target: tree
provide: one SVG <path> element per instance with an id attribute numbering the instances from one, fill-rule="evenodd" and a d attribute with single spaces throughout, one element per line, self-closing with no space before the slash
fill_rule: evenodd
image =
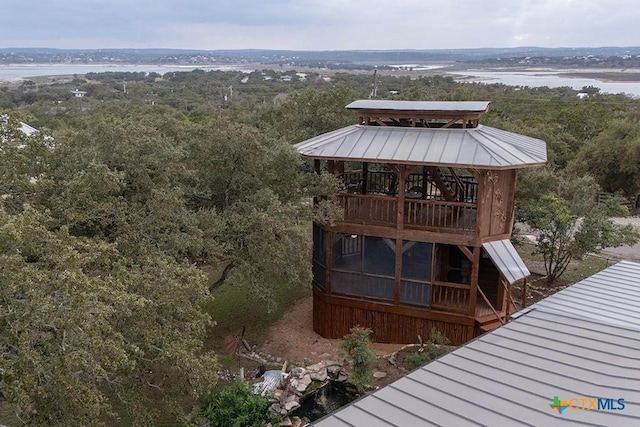
<path id="1" fill-rule="evenodd" d="M 202 339 L 210 319 L 199 309 L 207 297 L 206 282 L 201 272 L 187 264 L 178 263 L 150 245 L 146 249 L 146 255 L 135 261 L 121 254 L 115 245 L 99 240 L 72 236 L 65 227 L 57 227 L 52 217 L 28 207 L 24 212 L 12 216 L 0 210 L 0 324 L 0 353 L 0 392 L 3 398 L 16 405 L 18 415 L 23 421 L 43 425 L 98 425 L 107 421 L 117 407 L 123 407 L 133 419 L 149 421 L 157 415 L 157 408 L 163 406 L 179 413 L 185 396 L 196 398 L 215 382 L 215 358 L 210 354 L 201 352 Z"/>
<path id="2" fill-rule="evenodd" d="M 621 226 L 614 224 L 608 217 L 608 210 L 603 207 L 594 207 L 583 217 L 579 217 L 571 212 L 568 202 L 553 194 L 549 193 L 541 198 L 536 206 L 531 206 L 526 215 L 526 223 L 538 234 L 537 238 L 538 252 L 543 255 L 548 282 L 552 282 L 562 276 L 572 259 L 583 256 L 588 253 L 596 253 L 607 247 L 615 247 L 627 244 L 633 244 L 640 239 L 640 234 L 631 225 Z"/>
<path id="3" fill-rule="evenodd" d="M 605 191 L 612 192 L 623 192 L 629 197 L 640 189 L 640 126 L 636 120 L 617 120 L 611 121 L 609 127 L 599 134 L 596 138 L 585 145 L 579 153 L 575 162 L 570 166 L 574 174 L 581 173 L 588 173 L 594 176 Z"/>

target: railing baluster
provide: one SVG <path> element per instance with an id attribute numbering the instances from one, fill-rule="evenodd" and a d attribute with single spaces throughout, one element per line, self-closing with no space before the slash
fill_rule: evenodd
<path id="1" fill-rule="evenodd" d="M 413 199 L 405 201 L 405 223 L 411 227 L 422 228 L 457 229 L 467 231 L 474 231 L 475 227 L 476 206 L 470 203 L 456 202 L 444 202 L 429 200 L 417 200 Z M 397 199 L 386 196 L 363 195 L 357 194 L 339 193 L 338 198 L 338 204 L 343 209 L 345 221 L 352 220 L 358 222 L 374 222 L 392 225 L 396 222 L 397 204 Z"/>

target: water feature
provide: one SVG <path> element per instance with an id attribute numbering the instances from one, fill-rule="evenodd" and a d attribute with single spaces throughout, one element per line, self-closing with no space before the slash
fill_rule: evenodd
<path id="1" fill-rule="evenodd" d="M 545 86 L 554 88 L 566 86 L 578 90 L 586 86 L 599 87 L 602 93 L 616 94 L 621 93 L 635 97 L 640 97 L 640 82 L 636 81 L 602 81 L 594 78 L 570 76 L 565 74 L 574 71 L 568 70 L 540 71 L 532 70 L 510 71 L 495 71 L 470 70 L 466 71 L 446 72 L 460 82 L 473 82 L 490 84 L 494 84 L 498 83 L 513 86 L 541 87 Z"/>
<path id="2" fill-rule="evenodd" d="M 360 397 L 355 388 L 345 381 L 330 381 L 325 385 L 315 390 L 304 398 L 300 407 L 293 412 L 292 415 L 307 419 L 312 422 L 323 417 Z"/>

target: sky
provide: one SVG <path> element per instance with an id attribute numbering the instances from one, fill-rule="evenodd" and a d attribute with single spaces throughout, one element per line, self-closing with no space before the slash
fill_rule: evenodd
<path id="1" fill-rule="evenodd" d="M 636 0 L 331 0 L 0 0 L 0 48 L 35 47 L 92 49 L 97 48 L 131 48 L 232 49 L 349 50 L 356 49 L 440 49 L 525 46 L 562 47 L 640 46 L 640 3 Z"/>

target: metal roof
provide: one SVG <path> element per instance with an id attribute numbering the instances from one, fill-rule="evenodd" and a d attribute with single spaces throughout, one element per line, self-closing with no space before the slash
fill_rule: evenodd
<path id="1" fill-rule="evenodd" d="M 479 168 L 513 168 L 544 164 L 546 160 L 546 143 L 542 140 L 482 125 L 475 128 L 455 129 L 351 125 L 334 131 L 323 134 L 294 145 L 301 154 L 310 158 L 391 163 L 478 167 Z"/>
<path id="2" fill-rule="evenodd" d="M 357 100 L 347 105 L 345 109 L 366 109 L 383 110 L 406 111 L 410 111 L 433 112 L 437 111 L 458 112 L 483 112 L 488 109 L 490 102 L 486 101 L 413 101 L 391 100 Z"/>
<path id="3" fill-rule="evenodd" d="M 314 424 L 319 427 L 366 426 L 492 426 L 640 426 L 640 285 L 640 264 L 623 261 L 533 305 L 509 323 L 416 370 L 397 381 L 343 408 Z M 622 398 L 625 406 L 623 410 L 585 410 L 568 408 L 561 413 L 551 407 L 555 396 L 566 402 L 573 398 L 612 398 L 614 407 L 618 407 L 617 399 Z M 579 406 L 581 401 L 572 401 Z"/>
<path id="4" fill-rule="evenodd" d="M 514 283 L 518 280 L 530 275 L 529 271 L 512 244 L 509 239 L 494 241 L 482 245 L 485 250 L 493 262 L 510 284 Z"/>

